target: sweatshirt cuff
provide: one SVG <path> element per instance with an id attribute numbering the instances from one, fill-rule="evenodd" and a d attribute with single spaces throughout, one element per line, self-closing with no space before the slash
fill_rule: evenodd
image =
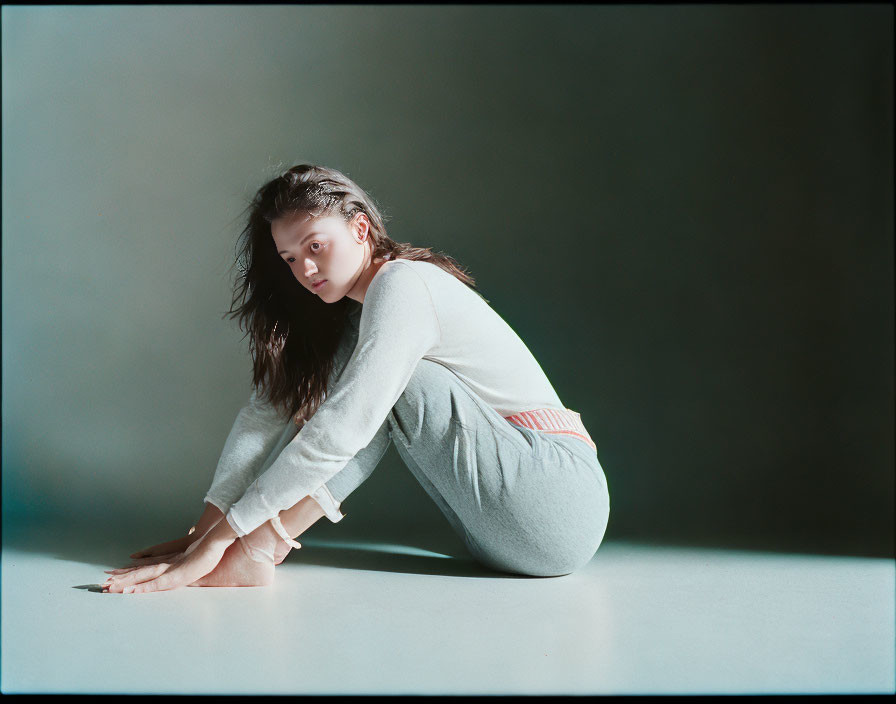
<path id="1" fill-rule="evenodd" d="M 271 507 L 258 490 L 257 482 L 253 482 L 246 491 L 242 498 L 231 506 L 225 517 L 239 538 L 247 535 L 280 512 Z"/>
<path id="2" fill-rule="evenodd" d="M 258 490 L 257 483 L 253 483 L 246 491 L 243 497 L 231 506 L 224 516 L 239 538 L 253 532 L 258 526 L 280 514 L 278 510 L 270 506 Z M 329 520 L 335 523 L 340 521 L 344 516 L 340 509 L 341 503 L 336 501 L 329 489 L 324 484 L 309 495 L 320 505 Z"/>
<path id="3" fill-rule="evenodd" d="M 334 523 L 338 522 L 344 518 L 344 514 L 340 510 L 340 502 L 336 502 L 335 499 L 325 484 L 324 484 L 309 495 L 320 505 L 329 520 Z"/>
<path id="4" fill-rule="evenodd" d="M 248 532 L 243 530 L 236 520 L 231 510 L 225 514 L 225 519 L 231 527 L 236 533 L 238 538 L 248 535 Z"/>
<path id="5" fill-rule="evenodd" d="M 226 515 L 228 513 L 230 506 L 227 502 L 212 496 L 208 495 L 204 498 L 204 502 L 212 505 L 219 509 L 221 513 Z"/>

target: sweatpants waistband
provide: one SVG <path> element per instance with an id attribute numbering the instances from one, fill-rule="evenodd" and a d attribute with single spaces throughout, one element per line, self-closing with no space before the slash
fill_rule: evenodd
<path id="1" fill-rule="evenodd" d="M 580 414 L 570 409 L 541 408 L 524 411 L 505 417 L 507 421 L 516 425 L 549 433 L 569 435 L 579 438 L 587 443 L 596 452 L 596 446 L 581 420 Z"/>

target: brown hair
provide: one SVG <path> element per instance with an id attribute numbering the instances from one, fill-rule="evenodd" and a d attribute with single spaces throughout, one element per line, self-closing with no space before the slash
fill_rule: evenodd
<path id="1" fill-rule="evenodd" d="M 299 283 L 276 250 L 271 231 L 271 222 L 281 217 L 305 212 L 314 218 L 339 215 L 348 223 L 359 213 L 365 213 L 370 222 L 369 237 L 373 247 L 372 257 L 429 261 L 456 277 L 475 291 L 475 280 L 448 255 L 394 241 L 387 236 L 383 216 L 370 196 L 341 172 L 318 165 L 296 165 L 262 186 L 244 211 L 250 213 L 238 243 L 237 264 L 241 271 L 236 281 L 230 310 L 223 317 L 239 318 L 239 325 L 250 337 L 250 351 L 253 363 L 253 383 L 259 395 L 286 417 L 301 412 L 307 420 L 324 399 L 334 363 L 334 356 L 356 301 L 346 297 L 334 303 L 327 304 Z"/>

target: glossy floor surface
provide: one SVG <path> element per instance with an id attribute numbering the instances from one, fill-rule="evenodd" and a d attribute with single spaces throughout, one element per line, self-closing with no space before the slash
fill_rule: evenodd
<path id="1" fill-rule="evenodd" d="M 2 693 L 439 694 L 890 693 L 894 691 L 894 560 L 664 547 L 606 542 L 586 569 L 557 578 L 513 577 L 478 567 L 451 534 L 347 541 L 316 538 L 309 532 L 277 571 L 274 586 L 259 588 L 191 588 L 141 595 L 104 594 L 97 590 L 106 569 L 124 565 L 141 542 L 49 530 L 5 531 L 2 555 Z"/>

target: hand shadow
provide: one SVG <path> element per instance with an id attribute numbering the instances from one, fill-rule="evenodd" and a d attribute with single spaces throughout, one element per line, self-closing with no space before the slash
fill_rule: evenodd
<path id="1" fill-rule="evenodd" d="M 401 573 L 476 578 L 525 578 L 529 576 L 497 571 L 475 560 L 461 540 L 448 529 L 420 533 L 405 527 L 391 529 L 387 527 L 362 537 L 341 531 L 334 525 L 315 531 L 320 537 L 307 533 L 299 539 L 303 547 L 288 554 L 282 565 L 310 564 L 316 566 Z M 22 551 L 46 555 L 59 560 L 97 565 L 99 569 L 126 567 L 130 562 L 129 553 L 136 549 L 133 545 L 151 542 L 153 536 L 166 534 L 163 529 L 135 526 L 133 532 L 108 525 L 101 529 L 94 526 L 50 526 L 44 525 L 16 526 L 4 532 L 3 545 Z M 76 585 L 72 587 L 102 594 L 101 580 L 93 584 Z M 147 533 L 142 542 L 139 533 Z M 125 534 L 131 537 L 125 542 Z"/>

